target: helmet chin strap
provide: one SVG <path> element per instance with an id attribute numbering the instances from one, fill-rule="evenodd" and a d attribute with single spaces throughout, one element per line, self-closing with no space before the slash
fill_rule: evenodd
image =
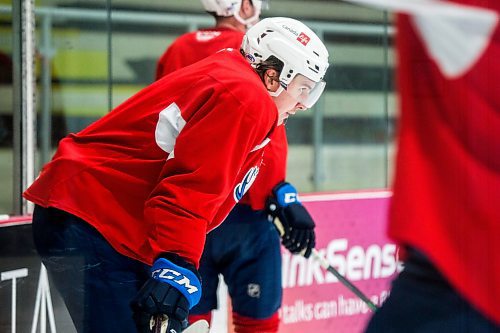
<path id="1" fill-rule="evenodd" d="M 278 89 L 274 92 L 270 90 L 268 90 L 268 91 L 270 95 L 270 96 L 275 97 L 279 96 L 284 90 L 284 88 L 281 84 Z"/>
<path id="2" fill-rule="evenodd" d="M 246 19 L 242 18 L 239 13 L 239 11 L 234 13 L 234 17 L 235 17 L 237 21 L 246 26 L 247 29 L 251 28 L 254 24 L 258 22 L 260 14 L 260 13 L 254 6 L 254 15 Z"/>

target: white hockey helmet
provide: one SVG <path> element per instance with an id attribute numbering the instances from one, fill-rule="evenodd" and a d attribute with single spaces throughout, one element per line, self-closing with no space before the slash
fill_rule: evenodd
<path id="1" fill-rule="evenodd" d="M 287 88 L 290 83 L 298 73 L 317 83 L 304 104 L 308 109 L 319 99 L 325 87 L 324 77 L 329 64 L 328 60 L 329 54 L 324 44 L 314 32 L 304 24 L 294 19 L 281 17 L 265 18 L 248 30 L 242 42 L 242 49 L 248 61 L 255 67 L 266 60 L 271 56 L 274 56 L 283 62 L 284 66 L 280 74 L 279 79 L 282 88 L 274 96 L 280 93 Z"/>
<path id="2" fill-rule="evenodd" d="M 202 3 L 206 11 L 210 13 L 215 13 L 216 16 L 227 17 L 233 16 L 241 23 L 249 27 L 254 24 L 259 20 L 260 15 L 263 8 L 267 8 L 267 4 L 268 0 L 252 0 L 252 3 L 255 10 L 254 14 L 251 18 L 244 19 L 239 15 L 240 7 L 241 9 L 242 0 L 201 0 Z"/>

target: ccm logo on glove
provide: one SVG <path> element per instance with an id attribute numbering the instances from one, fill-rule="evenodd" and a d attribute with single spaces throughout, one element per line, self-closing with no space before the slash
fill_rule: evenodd
<path id="1" fill-rule="evenodd" d="M 148 333 L 162 331 L 160 332 L 179 333 L 187 326 L 187 319 L 191 308 L 198 303 L 201 297 L 201 284 L 198 272 L 195 267 L 176 254 L 170 253 L 163 253 L 162 256 L 155 261 L 151 270 L 151 275 L 139 291 L 131 303 L 132 310 L 138 333 Z"/>
<path id="2" fill-rule="evenodd" d="M 201 284 L 199 278 L 190 270 L 175 264 L 168 260 L 163 258 L 158 258 L 151 269 L 152 278 L 171 285 L 180 291 L 188 300 L 191 308 L 198 303 L 201 296 Z"/>
<path id="3" fill-rule="evenodd" d="M 297 193 L 285 193 L 284 196 L 284 203 L 287 204 L 291 203 L 296 202 L 298 201 L 298 197 Z"/>
<path id="4" fill-rule="evenodd" d="M 156 279 L 163 279 L 172 280 L 176 283 L 180 285 L 185 287 L 187 292 L 190 294 L 197 292 L 200 289 L 196 286 L 192 285 L 190 280 L 185 276 L 178 272 L 171 269 L 157 269 L 152 272 L 152 277 Z"/>

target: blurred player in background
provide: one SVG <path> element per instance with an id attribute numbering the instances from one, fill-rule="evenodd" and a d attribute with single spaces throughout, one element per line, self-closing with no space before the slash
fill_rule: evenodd
<path id="1" fill-rule="evenodd" d="M 234 331 L 238 333 L 278 332 L 279 324 L 278 310 L 281 306 L 282 294 L 280 241 L 279 236 L 273 224 L 269 222 L 268 215 L 280 216 L 280 222 L 287 224 L 287 232 L 284 239 L 284 245 L 293 253 L 299 253 L 304 250 L 307 257 L 315 245 L 314 222 L 297 198 L 297 190 L 290 184 L 285 182 L 287 151 L 287 140 L 284 126 L 279 126 L 274 132 L 264 154 L 263 165 L 253 186 L 234 208 L 221 226 L 207 235 L 207 240 L 199 269 L 203 282 L 203 291 L 201 301 L 190 311 L 190 322 L 205 318 L 210 323 L 212 310 L 218 308 L 217 293 L 220 273 L 227 284 L 232 303 Z M 258 21 L 262 8 L 267 6 L 266 1 L 254 0 L 201 0 L 202 4 L 207 12 L 214 16 L 216 23 L 214 27 L 184 34 L 174 41 L 167 49 L 160 59 L 157 68 L 157 79 L 171 72 L 200 60 L 224 48 L 239 49 L 246 29 Z M 266 205 L 271 206 L 276 210 L 266 210 Z"/>
<path id="2" fill-rule="evenodd" d="M 414 2 L 362 0 L 353 2 L 377 3 L 403 13 L 397 19 L 397 45 L 399 57 L 398 85 L 401 102 L 401 114 L 394 193 L 390 214 L 389 235 L 406 248 L 405 268 L 393 283 L 389 298 L 374 315 L 365 332 L 374 333 L 419 332 L 423 333 L 446 332 L 500 332 L 500 209 L 500 109 L 500 49 L 499 2 L 470 0 Z"/>
<path id="3" fill-rule="evenodd" d="M 267 8 L 267 1 L 257 0 L 201 0 L 202 4 L 206 11 L 215 17 L 216 23 L 214 27 L 209 28 L 187 33 L 177 38 L 167 49 L 158 61 L 156 72 L 156 80 L 180 68 L 190 65 L 211 55 L 222 49 L 227 48 L 240 49 L 244 34 L 248 28 L 258 22 L 261 14 L 262 7 Z"/>
<path id="4" fill-rule="evenodd" d="M 168 315 L 168 333 L 179 333 L 185 325 L 190 310 L 201 298 L 201 284 L 198 267 L 205 243 L 206 233 L 218 227 L 254 182 L 261 168 L 264 148 L 276 130 L 292 113 L 312 107 L 326 86 L 323 80 L 328 64 L 328 53 L 323 43 L 311 30 L 299 21 L 287 18 L 271 18 L 259 22 L 246 33 L 241 50 L 226 49 L 192 65 L 171 73 L 137 93 L 102 118 L 78 133 L 69 135 L 61 141 L 52 161 L 45 165 L 36 181 L 24 193 L 24 197 L 36 204 L 33 216 L 33 229 L 35 245 L 53 282 L 64 299 L 78 332 L 137 332 L 151 332 L 150 318 L 162 314 Z M 308 38 L 307 43 L 297 37 L 297 31 Z M 286 230 L 301 231 L 293 226 Z M 309 247 L 306 242 L 300 249 Z"/>

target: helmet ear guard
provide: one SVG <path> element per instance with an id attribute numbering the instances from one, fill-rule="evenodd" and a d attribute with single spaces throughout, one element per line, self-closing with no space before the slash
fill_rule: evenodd
<path id="1" fill-rule="evenodd" d="M 264 19 L 248 30 L 242 43 L 242 50 L 247 60 L 255 67 L 259 64 L 274 56 L 284 63 L 279 79 L 281 84 L 286 88 L 298 73 L 317 83 L 307 99 L 307 107 L 311 107 L 319 98 L 324 89 L 325 85 L 323 81 L 326 71 L 329 65 L 328 60 L 329 54 L 324 44 L 314 32 L 304 24 L 299 21 L 289 18 L 276 17 Z"/>

